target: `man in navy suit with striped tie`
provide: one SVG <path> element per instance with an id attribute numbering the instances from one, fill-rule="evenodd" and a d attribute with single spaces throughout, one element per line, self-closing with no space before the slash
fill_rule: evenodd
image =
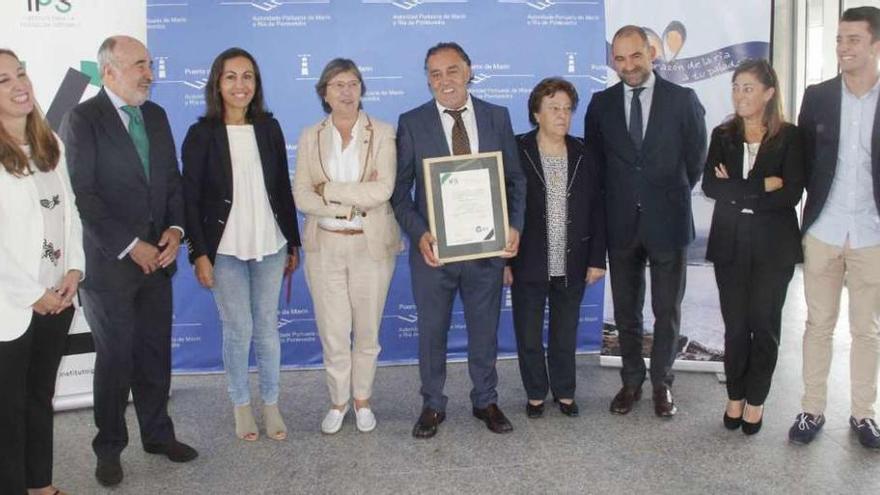
<path id="1" fill-rule="evenodd" d="M 413 291 L 418 313 L 420 378 L 423 409 L 412 433 L 415 438 L 433 438 L 445 416 L 447 398 L 443 393 L 446 375 L 447 334 L 449 329 L 453 302 L 457 292 L 461 296 L 468 333 L 468 366 L 473 388 L 470 395 L 474 416 L 483 421 L 495 433 L 512 432 L 512 426 L 497 405 L 497 332 L 500 309 L 504 258 L 516 256 L 524 219 L 525 177 L 519 164 L 517 147 L 507 109 L 472 97 L 467 89 L 472 77 L 470 58 L 458 43 L 439 43 L 427 51 L 425 68 L 434 99 L 400 116 L 397 135 L 398 168 L 396 185 L 392 200 L 396 218 L 410 239 L 410 263 Z M 426 158 L 500 151 L 503 158 L 510 231 L 504 256 L 442 264 L 434 256 L 432 245 L 435 241 L 429 230 L 422 163 Z M 415 199 L 411 192 L 415 181 Z"/>

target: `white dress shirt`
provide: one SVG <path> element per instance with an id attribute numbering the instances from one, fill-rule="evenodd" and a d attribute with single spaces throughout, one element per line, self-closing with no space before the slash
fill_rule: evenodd
<path id="1" fill-rule="evenodd" d="M 456 110 L 467 109 L 461 116 L 468 138 L 470 146 L 470 152 L 474 154 L 479 152 L 479 143 L 477 127 L 473 103 L 469 93 L 466 103 L 463 107 L 457 109 L 447 109 L 449 110 Z M 451 155 L 453 146 L 452 141 L 452 131 L 455 121 L 454 117 L 446 113 L 447 108 L 443 106 L 435 100 L 438 111 L 440 115 L 446 141 Z"/>
<path id="2" fill-rule="evenodd" d="M 642 85 L 638 86 L 644 88 L 639 97 L 642 109 L 643 137 L 645 136 L 648 126 L 651 106 L 656 78 L 652 71 L 647 79 Z M 632 104 L 633 90 L 635 88 L 628 85 L 624 82 L 624 94 L 625 114 L 627 129 L 629 128 L 630 114 Z"/>
<path id="3" fill-rule="evenodd" d="M 232 256 L 245 261 L 252 260 L 261 261 L 264 256 L 275 254 L 282 248 L 286 241 L 275 219 L 267 194 L 261 160 L 253 125 L 226 125 L 230 150 L 233 185 L 233 203 L 217 250 L 218 254 Z"/>
<path id="4" fill-rule="evenodd" d="M 360 181 L 361 167 L 359 160 L 361 145 L 358 132 L 361 117 L 353 124 L 351 140 L 343 150 L 343 138 L 330 117 L 330 128 L 332 139 L 332 149 L 327 161 L 327 172 L 331 181 L 336 182 L 356 182 Z M 322 228 L 329 230 L 344 230 L 348 229 L 363 230 L 363 220 L 361 216 L 353 216 L 351 220 L 345 220 L 327 217 L 319 218 L 318 225 Z"/>

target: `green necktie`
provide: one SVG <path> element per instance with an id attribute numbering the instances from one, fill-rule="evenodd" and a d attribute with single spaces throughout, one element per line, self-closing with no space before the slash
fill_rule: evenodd
<path id="1" fill-rule="evenodd" d="M 147 136 L 142 114 L 139 107 L 126 105 L 120 108 L 130 117 L 128 128 L 128 132 L 138 153 L 147 181 L 150 177 L 149 162 L 149 141 Z"/>

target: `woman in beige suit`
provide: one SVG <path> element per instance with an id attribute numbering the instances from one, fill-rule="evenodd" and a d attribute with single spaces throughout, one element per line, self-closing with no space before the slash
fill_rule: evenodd
<path id="1" fill-rule="evenodd" d="M 357 428 L 363 432 L 372 431 L 377 424 L 369 402 L 380 347 L 378 337 L 384 306 L 398 251 L 401 247 L 399 229 L 389 202 L 394 186 L 396 171 L 396 153 L 393 127 L 363 113 L 360 99 L 365 91 L 363 79 L 355 63 L 347 59 L 334 59 L 327 64 L 316 86 L 324 111 L 329 115 L 319 123 L 305 130 L 299 140 L 294 187 L 295 202 L 306 217 L 302 243 L 305 254 L 305 275 L 311 293 L 324 356 L 331 406 L 321 425 L 322 432 L 332 434 L 339 431 L 353 395 Z"/>

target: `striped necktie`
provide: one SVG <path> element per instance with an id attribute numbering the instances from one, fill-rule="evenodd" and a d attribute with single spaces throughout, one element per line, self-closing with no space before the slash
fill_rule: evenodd
<path id="1" fill-rule="evenodd" d="M 452 130 L 452 149 L 453 155 L 463 155 L 470 154 L 471 152 L 469 139 L 461 116 L 468 108 L 463 108 L 459 110 L 444 110 L 445 113 L 453 117 L 454 121 L 455 121 Z"/>

